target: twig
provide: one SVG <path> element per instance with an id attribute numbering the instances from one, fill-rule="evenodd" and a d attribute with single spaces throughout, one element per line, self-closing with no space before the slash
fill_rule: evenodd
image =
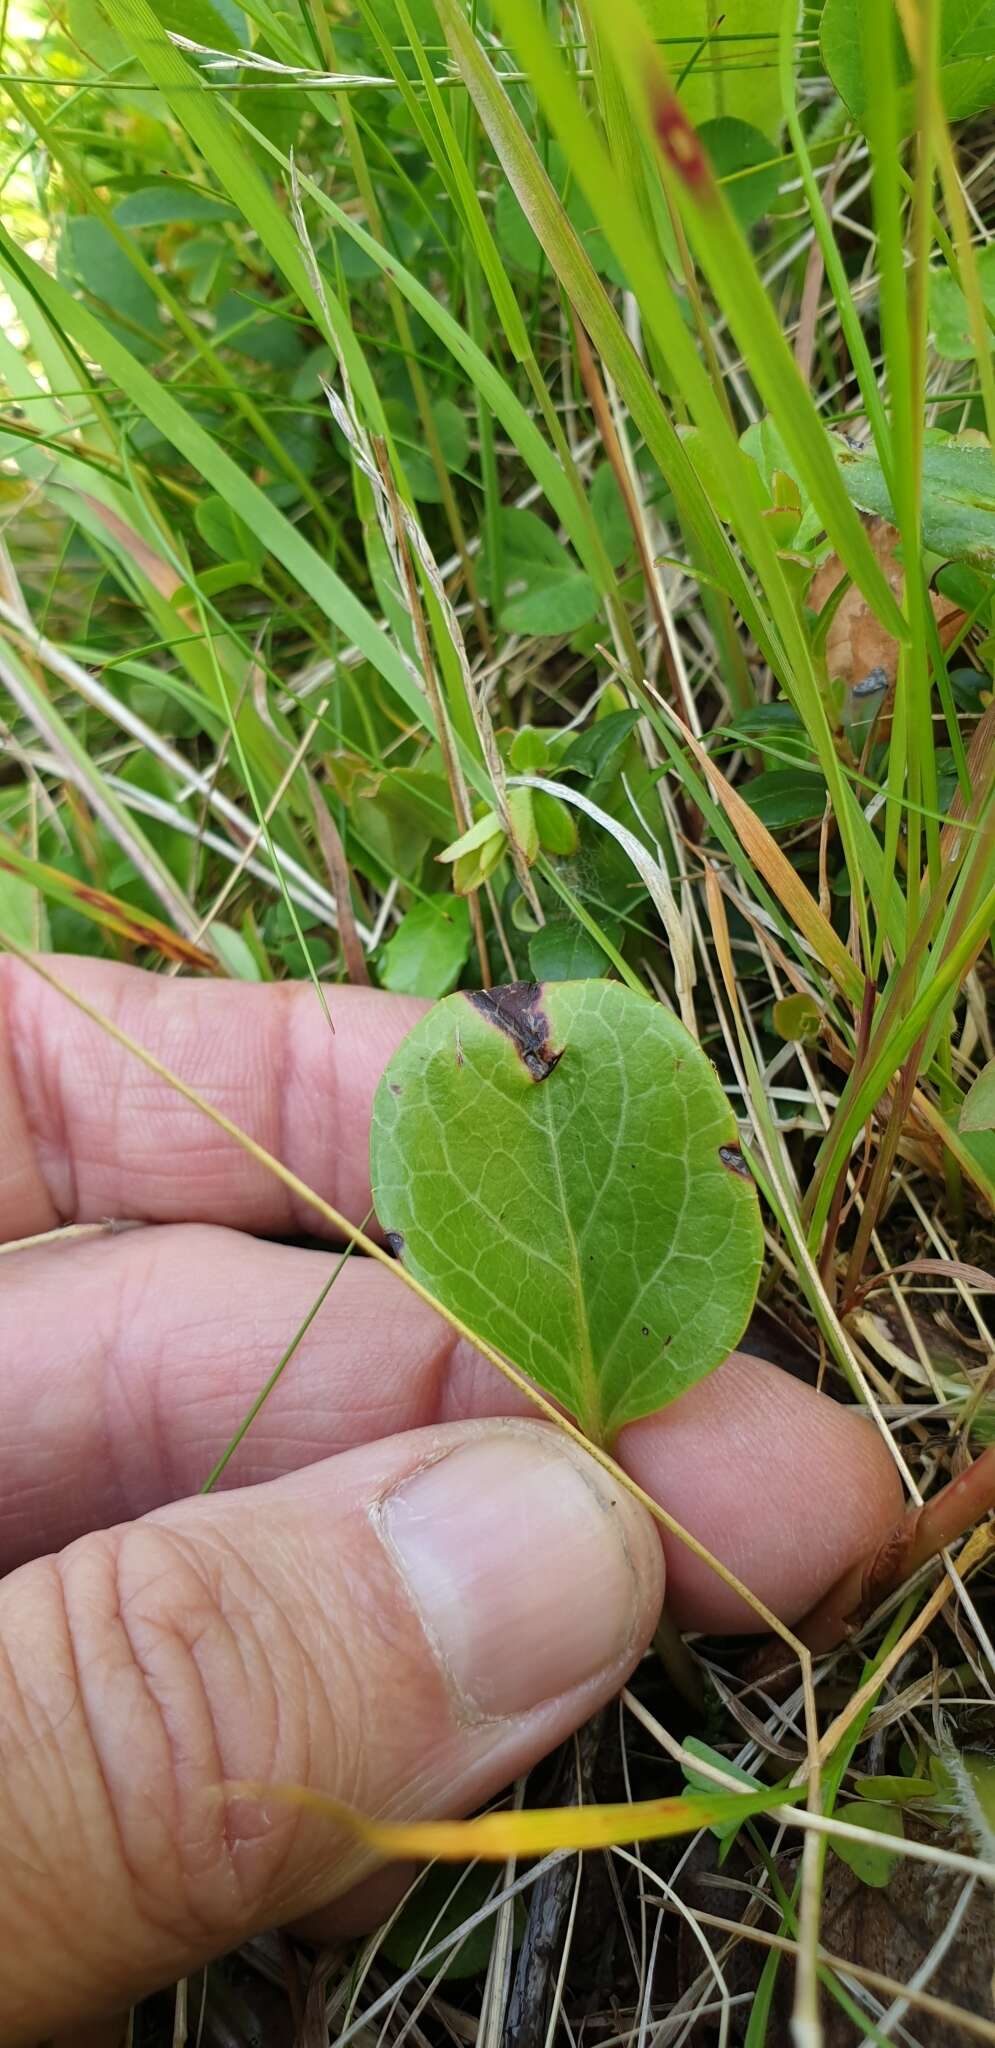
<path id="1" fill-rule="evenodd" d="M 557 1962 L 578 1876 L 578 1865 L 572 1860 L 549 1868 L 533 1890 L 505 2024 L 503 2048 L 540 2048 L 545 2038 L 554 1993 Z M 605 1710 L 601 1710 L 580 1730 L 576 1740 L 576 1767 L 564 1803 L 571 1806 L 586 1803 L 591 1793 L 594 1771 L 605 1730 Z"/>

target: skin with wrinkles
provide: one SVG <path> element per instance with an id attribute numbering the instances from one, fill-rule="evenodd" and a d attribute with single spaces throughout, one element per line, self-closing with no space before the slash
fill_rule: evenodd
<path id="1" fill-rule="evenodd" d="M 301 1232 L 284 1188 L 21 965 L 0 964 L 0 1243 L 75 1224 L 133 1219 L 135 1229 L 64 1239 L 0 1256 L 0 1574 L 0 2009 L 3 2048 L 68 2032 L 277 1922 L 305 1918 L 326 1933 L 368 1926 L 396 1895 L 397 1876 L 377 1877 L 314 1816 L 217 1800 L 219 1777 L 293 1778 L 394 1816 L 462 1813 L 491 1798 L 615 1692 L 655 1628 L 665 1561 L 651 1521 L 545 1426 L 509 1416 L 508 1388 L 386 1272 L 351 1259 L 213 1497 L 191 1499 L 328 1278 L 329 1251 L 269 1241 Z M 756 1360 L 734 1357 L 667 1411 L 623 1430 L 617 1451 L 634 1476 L 789 1620 L 805 1609 L 896 1520 L 900 1503 L 885 1449 L 863 1420 Z M 55 970 L 357 1221 L 366 1213 L 369 1110 L 380 1074 L 420 1006 L 358 990 L 333 990 L 334 1040 L 311 990 L 163 980 L 103 962 L 61 960 Z M 721 1629 L 750 1623 L 719 1582 L 667 1540 L 668 1604 L 680 1625 Z"/>

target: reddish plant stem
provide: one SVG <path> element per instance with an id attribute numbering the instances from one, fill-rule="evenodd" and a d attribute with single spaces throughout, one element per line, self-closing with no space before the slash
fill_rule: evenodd
<path id="1" fill-rule="evenodd" d="M 796 1634 L 814 1655 L 824 1655 L 856 1631 L 884 1598 L 995 1508 L 995 1445 L 991 1446 L 929 1502 L 910 1511 L 896 1524 L 873 1553 L 849 1569 L 796 1627 Z"/>

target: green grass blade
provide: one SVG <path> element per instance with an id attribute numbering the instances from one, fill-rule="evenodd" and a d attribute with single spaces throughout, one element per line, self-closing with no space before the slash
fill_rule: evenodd
<path id="1" fill-rule="evenodd" d="M 799 477 L 819 511 L 836 552 L 882 622 L 901 641 L 908 631 L 840 478 L 833 452 L 758 272 L 752 253 L 714 176 L 704 148 L 684 114 L 654 45 L 650 42 L 634 0 L 592 0 L 595 13 L 622 44 L 625 76 L 634 117 L 657 142 L 667 186 L 679 207 L 697 254 L 759 389 L 789 448 Z M 529 0 L 513 0 L 516 11 Z"/>
<path id="2" fill-rule="evenodd" d="M 169 40 L 147 0 L 105 0 L 108 15 L 226 191 L 259 239 L 316 325 L 342 359 L 370 427 L 381 434 L 386 430 L 378 393 L 348 317 L 326 279 L 324 299 L 316 291 L 295 233 L 251 158 L 240 145 L 216 98 L 206 90 L 200 74 Z"/>
<path id="3" fill-rule="evenodd" d="M 530 0 L 499 0 L 500 8 L 570 165 L 638 294 L 647 330 L 652 331 L 708 444 L 711 460 L 723 476 L 738 536 L 756 572 L 767 605 L 759 604 L 737 564 L 731 573 L 727 553 L 718 573 L 806 724 L 834 801 L 866 951 L 870 940 L 853 796 L 842 774 L 801 614 L 768 531 L 757 495 L 755 469 L 739 447 L 675 303 L 670 279 L 648 244 L 635 202 L 624 190 L 562 64 L 556 48 Z M 455 0 L 435 0 L 436 9 L 495 148 L 537 233 L 674 490 L 684 521 L 701 544 L 710 567 L 715 561 L 716 516 L 697 477 L 687 486 L 688 458 L 579 243 L 495 73 L 469 31 Z M 886 891 L 882 910 L 890 918 L 892 901 Z"/>
<path id="4" fill-rule="evenodd" d="M 0 228 L 0 251 L 60 327 L 94 358 L 132 401 L 239 516 L 251 523 L 262 543 L 312 597 L 330 621 L 354 643 L 390 685 L 419 723 L 430 724 L 426 701 L 395 646 L 344 581 L 210 435 L 88 310 L 42 269 L 23 256 L 4 229 Z"/>

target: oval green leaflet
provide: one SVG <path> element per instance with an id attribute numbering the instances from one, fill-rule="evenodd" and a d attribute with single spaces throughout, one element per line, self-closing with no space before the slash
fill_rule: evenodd
<path id="1" fill-rule="evenodd" d="M 587 980 L 454 993 L 422 1018 L 394 1055 L 378 1088 L 371 1125 L 371 1176 L 377 1216 L 408 1269 L 449 1309 L 575 1415 L 591 1437 L 610 1444 L 624 1424 L 664 1406 L 718 1364 L 742 1336 L 755 1297 L 763 1250 L 757 1192 L 739 1149 L 735 1119 L 709 1060 L 670 1011 L 614 982 Z"/>

